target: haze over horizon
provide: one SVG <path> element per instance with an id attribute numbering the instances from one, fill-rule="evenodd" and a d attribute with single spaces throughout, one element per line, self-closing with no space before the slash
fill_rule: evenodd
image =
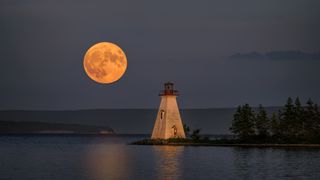
<path id="1" fill-rule="evenodd" d="M 304 104 L 309 97 L 320 104 L 320 20 L 320 1 L 313 0 L 307 1 L 294 0 L 286 1 L 238 1 L 234 0 L 220 1 L 201 0 L 196 4 L 190 0 L 152 2 L 144 0 L 139 1 L 121 0 L 107 2 L 102 0 L 86 1 L 77 1 L 77 6 L 71 1 L 41 1 L 33 0 L 26 2 L 14 0 L 0 1 L 0 22 L 3 26 L 0 30 L 0 110 L 16 109 L 27 110 L 62 110 L 95 109 L 154 108 L 158 108 L 160 100 L 158 94 L 166 81 L 174 82 L 181 95 L 177 100 L 181 109 L 234 107 L 246 103 L 256 106 L 260 104 L 267 106 L 283 106 L 288 96 L 299 97 Z M 116 84 L 104 85 L 95 83 L 86 76 L 82 65 L 85 52 L 91 45 L 103 41 L 114 42 L 123 49 L 128 59 L 128 67 L 124 76 Z"/>

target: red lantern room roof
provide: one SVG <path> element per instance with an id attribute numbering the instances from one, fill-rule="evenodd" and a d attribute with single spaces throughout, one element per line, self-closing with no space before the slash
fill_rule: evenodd
<path id="1" fill-rule="evenodd" d="M 169 95 L 178 96 L 179 94 L 179 92 L 178 91 L 174 89 L 174 84 L 170 82 L 166 82 L 164 85 L 164 90 L 161 90 L 159 96 L 164 96 Z"/>

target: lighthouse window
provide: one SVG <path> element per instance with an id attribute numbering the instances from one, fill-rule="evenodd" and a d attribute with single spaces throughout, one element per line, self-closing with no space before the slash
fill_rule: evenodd
<path id="1" fill-rule="evenodd" d="M 162 120 L 164 117 L 164 115 L 165 111 L 163 110 L 161 110 L 161 113 L 160 116 Z"/>

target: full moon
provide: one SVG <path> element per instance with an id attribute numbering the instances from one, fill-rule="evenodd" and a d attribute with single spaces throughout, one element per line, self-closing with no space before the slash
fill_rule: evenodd
<path id="1" fill-rule="evenodd" d="M 83 65 L 86 73 L 91 79 L 99 83 L 106 84 L 115 82 L 121 78 L 125 72 L 127 67 L 127 59 L 125 54 L 122 49 L 118 46 L 112 43 L 108 42 L 101 42 L 94 45 L 88 49 L 84 57 Z"/>

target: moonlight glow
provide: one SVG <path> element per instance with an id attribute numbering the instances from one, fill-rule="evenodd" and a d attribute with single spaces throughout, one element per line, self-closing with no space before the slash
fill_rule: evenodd
<path id="1" fill-rule="evenodd" d="M 85 55 L 83 63 L 85 71 L 90 78 L 96 82 L 105 84 L 112 83 L 118 80 L 122 77 L 126 70 L 127 66 L 127 60 L 125 54 L 120 47 L 112 43 L 106 42 L 102 42 L 96 44 L 89 48 Z"/>

